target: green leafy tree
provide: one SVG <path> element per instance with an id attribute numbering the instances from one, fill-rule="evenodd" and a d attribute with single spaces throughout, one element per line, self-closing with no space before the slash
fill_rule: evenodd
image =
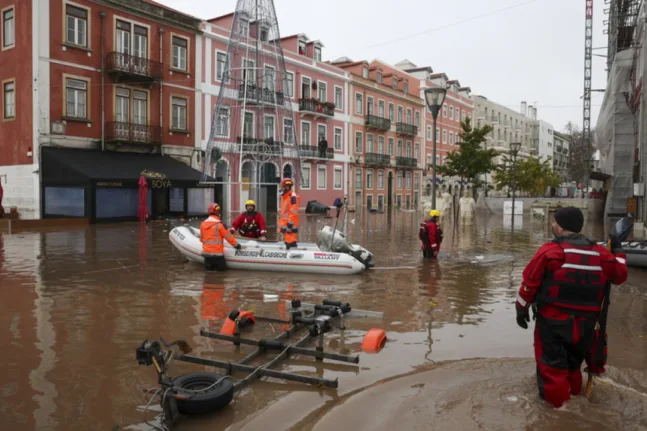
<path id="1" fill-rule="evenodd" d="M 482 183 L 479 177 L 482 175 L 493 171 L 495 167 L 493 160 L 498 154 L 494 149 L 486 149 L 482 148 L 482 144 L 486 142 L 487 135 L 492 131 L 492 127 L 488 125 L 478 128 L 473 128 L 471 124 L 471 119 L 468 117 L 461 122 L 462 132 L 460 135 L 461 140 L 458 151 L 452 151 L 447 154 L 445 163 L 437 168 L 439 174 L 446 176 L 457 177 L 461 178 L 461 194 L 462 192 L 462 181 L 467 180 L 467 182 L 473 185 L 474 189 L 481 187 Z"/>
<path id="2" fill-rule="evenodd" d="M 518 191 L 526 193 L 531 196 L 536 196 L 543 195 L 546 191 L 548 187 L 557 187 L 561 184 L 562 180 L 558 172 L 554 171 L 552 168 L 551 158 L 549 157 L 544 160 L 532 156 L 525 159 L 517 159 L 516 168 L 516 174 L 512 167 L 512 160 L 507 156 L 503 156 L 503 164 L 497 167 L 494 181 L 497 191 L 506 187 L 510 190 L 516 178 L 516 187 Z"/>

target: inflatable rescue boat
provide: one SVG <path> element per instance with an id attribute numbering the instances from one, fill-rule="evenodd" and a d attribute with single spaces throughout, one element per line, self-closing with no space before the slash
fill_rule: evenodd
<path id="1" fill-rule="evenodd" d="M 631 267 L 647 267 L 647 241 L 644 240 L 640 241 L 634 241 L 622 242 L 622 252 L 626 254 L 627 260 L 627 265 Z M 606 242 L 599 242 L 597 243 L 603 246 L 607 246 Z"/>
<path id="2" fill-rule="evenodd" d="M 275 242 L 261 241 L 245 238 L 236 238 L 243 249 L 237 250 L 225 241 L 224 253 L 228 268 L 250 270 L 352 275 L 371 268 L 372 264 L 373 254 L 361 246 L 349 244 L 346 240 L 344 234 L 328 226 L 323 226 L 318 233 L 317 243 L 299 243 L 299 247 L 286 250 L 284 242 Z M 176 249 L 190 261 L 203 263 L 202 246 L 199 237 L 199 229 L 188 225 L 173 228 L 169 234 L 169 239 Z"/>

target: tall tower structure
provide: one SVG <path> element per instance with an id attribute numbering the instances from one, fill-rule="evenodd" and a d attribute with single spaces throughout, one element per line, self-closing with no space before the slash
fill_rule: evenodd
<path id="1" fill-rule="evenodd" d="M 591 94 L 592 72 L 592 38 L 593 0 L 585 0 L 585 35 L 584 78 L 583 109 L 583 137 L 587 150 L 587 159 L 589 159 L 592 153 L 591 146 L 591 128 L 590 124 L 591 120 Z M 590 162 L 587 162 L 586 179 L 587 188 L 588 187 L 590 174 Z"/>
<path id="2" fill-rule="evenodd" d="M 278 184 L 283 177 L 290 177 L 297 187 L 301 180 L 301 164 L 295 118 L 289 96 L 292 87 L 288 85 L 279 27 L 273 0 L 238 0 L 234 15 L 228 45 L 224 75 L 213 114 L 210 133 L 205 152 L 202 182 L 208 185 L 207 176 L 215 177 L 222 193 L 227 195 L 231 207 L 225 210 L 243 210 L 246 199 L 254 199 L 259 209 L 271 212 L 276 208 Z"/>

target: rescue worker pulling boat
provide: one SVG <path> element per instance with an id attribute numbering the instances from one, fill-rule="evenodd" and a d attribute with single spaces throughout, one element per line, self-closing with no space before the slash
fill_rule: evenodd
<path id="1" fill-rule="evenodd" d="M 245 205 L 246 211 L 239 215 L 232 224 L 230 231 L 234 235 L 237 231 L 242 237 L 264 240 L 267 233 L 266 228 L 266 223 L 261 213 L 256 211 L 256 203 L 252 200 L 247 200 Z"/>
<path id="2" fill-rule="evenodd" d="M 539 395 L 556 408 L 560 407 L 574 395 L 579 395 L 582 390 L 581 363 L 586 361 L 589 373 L 600 374 L 605 373 L 606 355 L 606 334 L 601 332 L 598 325 L 604 301 L 608 301 L 609 283 L 622 284 L 628 279 L 625 253 L 611 251 L 622 250 L 620 239 L 612 234 L 610 251 L 580 234 L 584 220 L 582 212 L 576 207 L 565 207 L 556 211 L 552 227 L 555 239 L 541 247 L 523 271 L 523 282 L 517 294 L 516 307 L 516 319 L 519 326 L 527 330 L 530 319 L 529 310 L 532 304 L 536 322 L 534 334 L 534 345 Z"/>
<path id="3" fill-rule="evenodd" d="M 279 218 L 279 231 L 282 235 L 287 249 L 293 248 L 297 248 L 297 236 L 299 224 L 299 218 L 298 214 L 299 206 L 299 197 L 293 189 L 294 183 L 290 178 L 285 178 L 280 182 L 281 196 L 281 200 Z"/>
<path id="4" fill-rule="evenodd" d="M 436 259 L 443 239 L 443 233 L 441 228 L 438 223 L 440 213 L 438 210 L 432 209 L 429 213 L 429 218 L 420 224 L 419 238 L 422 242 L 422 249 L 424 258 Z"/>
<path id="5" fill-rule="evenodd" d="M 224 253 L 224 239 L 239 251 L 242 247 L 225 227 L 220 218 L 221 209 L 218 203 L 211 203 L 208 208 L 209 217 L 200 224 L 200 239 L 202 243 L 202 247 L 205 269 L 209 271 L 219 270 L 220 271 L 227 269 Z"/>

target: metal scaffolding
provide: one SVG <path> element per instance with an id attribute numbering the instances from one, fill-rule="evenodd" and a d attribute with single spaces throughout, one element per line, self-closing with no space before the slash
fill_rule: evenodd
<path id="1" fill-rule="evenodd" d="M 608 35 L 607 72 L 611 73 L 611 67 L 617 53 L 630 47 L 634 46 L 634 33 L 640 6 L 642 0 L 605 0 L 605 4 L 610 6 L 604 10 L 604 13 L 609 15 L 609 19 L 603 22 L 608 27 L 603 32 Z"/>

